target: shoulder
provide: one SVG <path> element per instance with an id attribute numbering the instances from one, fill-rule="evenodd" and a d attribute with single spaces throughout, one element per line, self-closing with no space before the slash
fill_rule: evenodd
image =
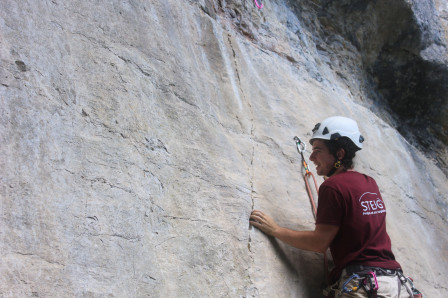
<path id="1" fill-rule="evenodd" d="M 374 185 L 376 186 L 375 180 L 371 177 L 365 174 L 355 171 L 348 171 L 336 175 L 331 177 L 327 179 L 322 183 L 321 188 L 326 189 L 332 189 L 337 191 L 342 192 L 352 189 L 361 188 Z"/>
<path id="2" fill-rule="evenodd" d="M 355 171 L 351 170 L 353 171 L 346 171 L 331 177 L 327 179 L 324 183 L 332 184 L 337 183 L 344 182 L 342 181 L 361 180 L 367 180 L 376 181 L 371 176 Z"/>

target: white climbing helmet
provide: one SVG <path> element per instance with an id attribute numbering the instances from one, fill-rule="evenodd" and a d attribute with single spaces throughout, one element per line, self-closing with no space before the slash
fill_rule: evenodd
<path id="1" fill-rule="evenodd" d="M 347 137 L 359 148 L 357 149 L 362 149 L 362 144 L 364 140 L 363 136 L 360 133 L 357 123 L 352 119 L 340 116 L 334 116 L 328 118 L 324 120 L 320 123 L 316 124 L 313 130 L 313 134 L 310 141 L 311 145 L 315 139 L 331 140 L 335 140 L 341 137 Z"/>

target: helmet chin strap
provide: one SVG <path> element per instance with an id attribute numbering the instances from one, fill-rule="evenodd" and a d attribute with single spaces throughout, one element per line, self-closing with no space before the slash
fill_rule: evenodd
<path id="1" fill-rule="evenodd" d="M 333 167 L 326 176 L 329 177 L 333 175 L 340 167 L 342 164 L 340 160 L 336 161 L 338 162 L 335 162 Z"/>

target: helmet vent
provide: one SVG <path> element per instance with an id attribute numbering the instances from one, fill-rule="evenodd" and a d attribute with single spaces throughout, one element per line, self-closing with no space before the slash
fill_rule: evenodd
<path id="1" fill-rule="evenodd" d="M 340 138 L 342 136 L 338 133 L 335 133 L 331 135 L 330 140 L 336 140 Z"/>
<path id="2" fill-rule="evenodd" d="M 322 133 L 324 135 L 329 133 L 329 131 L 327 127 L 325 127 Z"/>
<path id="3" fill-rule="evenodd" d="M 313 129 L 312 130 L 313 133 L 317 131 L 319 129 L 320 125 L 320 123 L 317 123 Z"/>

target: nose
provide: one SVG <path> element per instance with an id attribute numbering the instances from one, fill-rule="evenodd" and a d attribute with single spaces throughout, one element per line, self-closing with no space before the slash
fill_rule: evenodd
<path id="1" fill-rule="evenodd" d="M 312 152 L 309 158 L 311 162 L 312 160 L 314 163 L 315 157 L 315 152 Z"/>

